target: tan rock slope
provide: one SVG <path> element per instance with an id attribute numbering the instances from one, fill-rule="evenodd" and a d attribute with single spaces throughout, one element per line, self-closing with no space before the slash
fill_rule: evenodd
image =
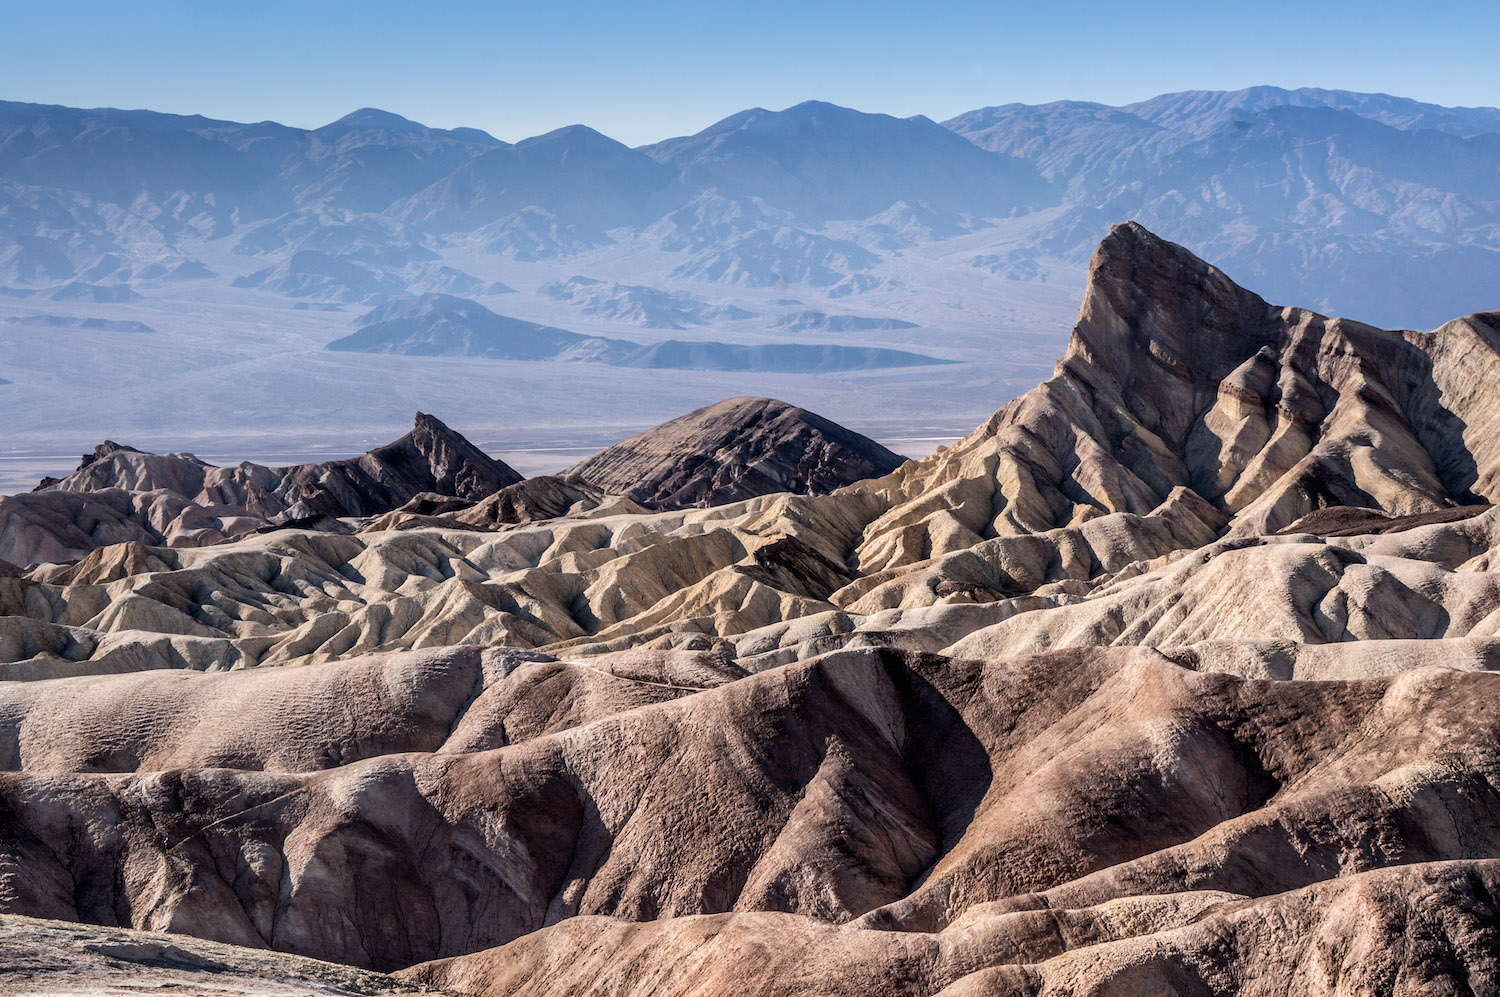
<path id="1" fill-rule="evenodd" d="M 286 527 L 197 548 L 119 542 L 76 561 L 0 570 L 0 913 L 193 936 L 220 944 L 333 961 L 474 994 L 1313 994 L 1500 993 L 1500 527 L 1492 405 L 1500 315 L 1475 315 L 1427 333 L 1382 330 L 1267 304 L 1179 248 L 1123 225 L 1101 245 L 1071 344 L 1055 375 L 950 449 L 826 495 L 770 494 L 701 509 L 649 510 L 661 497 L 616 495 L 587 473 L 508 484 L 475 501 L 425 489 L 338 534 Z M 0 922 L 0 945 L 26 934 L 33 922 Z"/>
<path id="2" fill-rule="evenodd" d="M 1430 333 L 1391 331 L 1266 303 L 1190 253 L 1130 223 L 1116 227 L 1097 250 L 1069 348 L 1052 379 L 1001 409 L 986 425 L 952 447 L 905 467 L 877 486 L 892 508 L 869 528 L 857 555 L 866 570 L 967 549 L 983 538 L 1066 529 L 1115 512 L 1142 515 L 1183 502 L 1179 487 L 1211 505 L 1245 535 L 1276 532 L 1321 506 L 1356 506 L 1401 515 L 1494 499 L 1500 470 L 1500 414 L 1491 397 L 1500 363 L 1500 312 L 1460 318 Z"/>

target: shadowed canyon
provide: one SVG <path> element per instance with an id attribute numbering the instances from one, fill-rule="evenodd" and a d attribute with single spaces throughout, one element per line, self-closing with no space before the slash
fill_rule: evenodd
<path id="1" fill-rule="evenodd" d="M 768 398 L 735 398 L 664 423 L 555 475 L 525 478 L 426 413 L 407 436 L 358 458 L 284 467 L 227 466 L 104 442 L 70 475 L 0 500 L 0 955 L 0 993 L 127 993 L 146 983 L 184 993 L 397 993 L 424 987 L 477 995 L 643 995 L 1486 994 L 1500 991 L 1500 311 L 1459 317 L 1432 331 L 1390 330 L 1268 302 L 1187 251 L 1130 222 L 1113 228 L 1094 253 L 1074 329 L 1054 373 L 955 444 L 912 462 L 817 414 Z"/>

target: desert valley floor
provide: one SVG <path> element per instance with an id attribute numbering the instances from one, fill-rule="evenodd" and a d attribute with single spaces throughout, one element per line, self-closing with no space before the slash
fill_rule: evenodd
<path id="1" fill-rule="evenodd" d="M 1500 991 L 1500 312 L 1468 315 L 1428 332 L 1388 330 L 1268 302 L 1135 223 L 1114 227 L 1093 256 L 1075 326 L 1053 374 L 955 443 L 915 462 L 833 421 L 766 398 L 735 398 L 675 419 L 549 475 L 492 458 L 433 414 L 418 413 L 411 433 L 358 459 L 225 466 L 103 442 L 76 470 L 0 500 L 0 993 L 369 994 L 432 988 L 473 995 L 633 995 L 1492 994 Z"/>

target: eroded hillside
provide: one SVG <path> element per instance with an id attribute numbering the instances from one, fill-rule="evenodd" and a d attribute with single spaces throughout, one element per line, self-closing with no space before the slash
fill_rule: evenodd
<path id="1" fill-rule="evenodd" d="M 1500 314 L 1469 315 L 1431 332 L 1390 331 L 1269 304 L 1180 248 L 1125 224 L 1099 246 L 1071 342 L 1054 375 L 951 448 L 829 492 L 820 468 L 855 477 L 873 454 L 835 425 L 753 401 L 759 432 L 735 435 L 722 405 L 555 478 L 473 484 L 468 451 L 450 440 L 446 474 L 406 475 L 379 508 L 324 510 L 313 483 L 294 502 L 251 472 L 112 450 L 35 496 L 170 495 L 207 515 L 220 476 L 266 503 L 257 531 L 181 541 L 163 530 L 0 574 L 0 913 L 185 935 L 361 967 L 474 994 L 935 994 L 1492 992 L 1500 988 L 1500 588 L 1494 405 Z M 10 504 L 6 538 L 41 528 Z M 347 473 L 297 473 L 276 480 L 346 482 Z M 728 483 L 749 497 L 698 509 Z M 671 471 L 728 468 L 723 480 Z"/>

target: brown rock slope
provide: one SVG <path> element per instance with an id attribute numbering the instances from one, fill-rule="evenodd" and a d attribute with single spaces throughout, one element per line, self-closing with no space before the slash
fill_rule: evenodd
<path id="1" fill-rule="evenodd" d="M 1206 891 L 1109 901 L 1092 907 L 996 914 L 944 932 L 864 932 L 786 914 L 734 913 L 643 923 L 604 918 L 573 918 L 498 949 L 422 965 L 399 975 L 483 995 L 542 995 L 598 992 L 687 997 L 816 993 L 829 995 L 938 994 L 944 997 L 1019 997 L 1023 995 L 1292 994 L 1320 997 L 1352 994 L 1491 993 L 1500 982 L 1497 889 L 1500 885 L 1500 862 L 1425 863 L 1349 876 L 1262 900 Z"/>
<path id="2" fill-rule="evenodd" d="M 574 466 L 570 473 L 649 508 L 666 509 L 714 506 L 781 491 L 820 495 L 862 479 L 883 476 L 901 465 L 905 460 L 874 441 L 805 410 L 768 398 L 739 397 L 700 409 L 614 445 Z"/>
<path id="3" fill-rule="evenodd" d="M 123 676 L 92 676 L 48 682 L 0 682 L 0 771 L 125 772 L 186 768 L 309 771 L 336 767 L 379 755 L 418 751 L 472 751 L 504 746 L 743 677 L 744 673 L 723 660 L 699 653 L 635 651 L 593 657 L 578 665 L 529 651 L 453 647 L 357 658 L 292 669 L 265 669 L 208 674 L 187 670 L 155 670 Z"/>
<path id="4" fill-rule="evenodd" d="M 670 978 L 682 993 L 722 993 L 680 964 L 774 947 L 778 957 L 740 962 L 741 992 L 850 992 L 883 974 L 878 992 L 924 992 L 997 978 L 1025 987 L 1055 979 L 1108 977 L 1099 966 L 1137 972 L 1144 952 L 1181 988 L 1291 979 L 1297 963 L 1245 961 L 1315 928 L 1367 949 L 1416 916 L 1449 927 L 1441 939 L 1382 945 L 1375 966 L 1337 956 L 1324 971 L 1335 981 L 1421 970 L 1476 989 L 1496 984 L 1493 883 L 1500 846 L 1500 674 L 1426 667 L 1383 678 L 1284 683 L 1197 672 L 1148 649 L 1092 649 L 984 662 L 874 650 L 826 656 L 666 701 L 600 711 L 498 748 L 477 741 L 456 752 L 386 754 L 310 772 L 188 767 L 109 775 L 26 769 L 0 777 L 0 896 L 11 913 L 165 930 L 383 969 L 505 945 L 498 952 L 416 971 L 420 979 L 485 992 L 576 993 Z M 321 744 L 329 720 L 379 701 L 364 694 L 310 699 L 299 728 L 265 732 L 287 757 Z M 224 682 L 297 681 L 298 668 L 224 675 Z M 160 762 L 204 762 L 201 747 L 188 743 Z M 696 956 L 680 948 L 707 935 L 714 943 Z M 1418 882 L 1432 899 L 1408 912 Z M 546 672 L 506 679 L 545 686 Z M 487 723 L 518 710 L 498 703 Z"/>

